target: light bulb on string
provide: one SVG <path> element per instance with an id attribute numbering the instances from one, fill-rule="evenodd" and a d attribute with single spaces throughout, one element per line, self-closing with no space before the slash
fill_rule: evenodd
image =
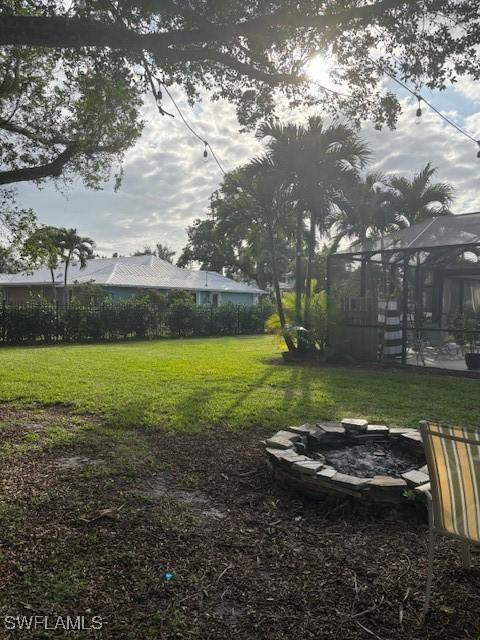
<path id="1" fill-rule="evenodd" d="M 479 146 L 479 150 L 477 152 L 477 159 L 480 159 L 480 140 L 477 140 L 477 145 Z"/>
<path id="2" fill-rule="evenodd" d="M 204 161 L 207 161 L 208 157 L 208 153 L 207 148 L 208 144 L 205 140 L 204 142 L 204 148 L 203 155 Z"/>
<path id="3" fill-rule="evenodd" d="M 420 120 L 422 115 L 421 102 L 422 99 L 421 96 L 417 95 L 418 105 L 416 112 L 416 118 L 415 122 L 416 124 L 420 124 Z"/>

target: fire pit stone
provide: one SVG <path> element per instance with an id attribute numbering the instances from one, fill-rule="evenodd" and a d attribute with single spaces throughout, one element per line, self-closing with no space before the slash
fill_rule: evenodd
<path id="1" fill-rule="evenodd" d="M 300 435 L 292 433 L 288 431 L 280 430 L 273 436 L 267 440 L 267 446 L 280 449 L 287 449 L 291 448 L 294 444 L 294 442 L 301 439 Z"/>
<path id="2" fill-rule="evenodd" d="M 288 427 L 288 431 L 290 431 L 301 436 L 315 433 L 318 431 L 318 427 L 314 424 L 309 424 L 308 423 L 298 426 L 292 426 Z"/>
<path id="3" fill-rule="evenodd" d="M 285 430 L 280 430 L 265 442 L 268 462 L 277 480 L 311 495 L 342 494 L 376 502 L 397 502 L 401 500 L 406 489 L 428 482 L 428 476 L 420 433 L 412 429 L 397 427 L 390 428 L 385 425 L 369 424 L 366 420 L 347 418 L 340 423 L 324 422 L 289 427 Z"/>
<path id="4" fill-rule="evenodd" d="M 368 427 L 368 421 L 361 419 L 356 419 L 348 418 L 342 420 L 342 425 L 348 433 L 356 434 L 366 432 Z"/>

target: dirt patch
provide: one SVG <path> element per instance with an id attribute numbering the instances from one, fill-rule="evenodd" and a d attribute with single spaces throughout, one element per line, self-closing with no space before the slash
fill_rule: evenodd
<path id="1" fill-rule="evenodd" d="M 55 464 L 62 470 L 74 470 L 83 469 L 90 466 L 99 466 L 105 464 L 104 460 L 97 459 L 93 459 L 83 456 L 64 456 L 66 457 L 61 457 L 55 460 Z"/>
<path id="2" fill-rule="evenodd" d="M 208 497 L 197 491 L 181 489 L 171 473 L 163 472 L 153 478 L 145 480 L 145 485 L 144 490 L 147 496 L 155 498 L 171 497 L 187 504 L 198 505 L 203 505 L 209 502 Z"/>
<path id="3" fill-rule="evenodd" d="M 171 472 L 164 471 L 160 474 L 157 474 L 154 478 L 146 479 L 144 487 L 145 495 L 154 499 L 173 499 L 189 507 L 192 512 L 206 519 L 223 520 L 229 515 L 212 504 L 212 498 L 201 491 L 182 488 Z"/>
<path id="4" fill-rule="evenodd" d="M 101 420 L 98 416 L 91 414 L 86 414 L 78 415 L 74 414 L 71 406 L 61 404 L 49 406 L 19 408 L 8 402 L 0 402 L 0 444 L 8 441 L 14 442 L 23 437 L 25 433 L 41 433 L 53 425 L 60 425 L 65 428 L 71 428 L 82 421 L 100 425 Z"/>

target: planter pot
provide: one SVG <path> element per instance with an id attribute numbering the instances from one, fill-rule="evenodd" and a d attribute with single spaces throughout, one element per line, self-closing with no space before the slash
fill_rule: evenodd
<path id="1" fill-rule="evenodd" d="M 469 370 L 480 370 L 480 353 L 466 353 L 465 355 L 465 359 L 466 365 Z"/>
<path id="2" fill-rule="evenodd" d="M 293 352 L 287 351 L 283 351 L 282 355 L 284 362 L 288 363 L 301 362 L 311 362 L 317 360 L 317 354 L 307 352 L 305 353 L 294 351 Z"/>

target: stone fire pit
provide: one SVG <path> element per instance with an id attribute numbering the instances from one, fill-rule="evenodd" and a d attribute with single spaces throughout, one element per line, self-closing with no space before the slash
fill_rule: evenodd
<path id="1" fill-rule="evenodd" d="M 429 481 L 421 436 L 418 430 L 369 424 L 364 420 L 347 418 L 340 423 L 324 422 L 292 427 L 279 431 L 267 440 L 265 444 L 269 465 L 278 481 L 311 495 L 331 494 L 336 495 L 347 495 L 376 502 L 397 502 L 402 499 L 406 490 Z"/>

